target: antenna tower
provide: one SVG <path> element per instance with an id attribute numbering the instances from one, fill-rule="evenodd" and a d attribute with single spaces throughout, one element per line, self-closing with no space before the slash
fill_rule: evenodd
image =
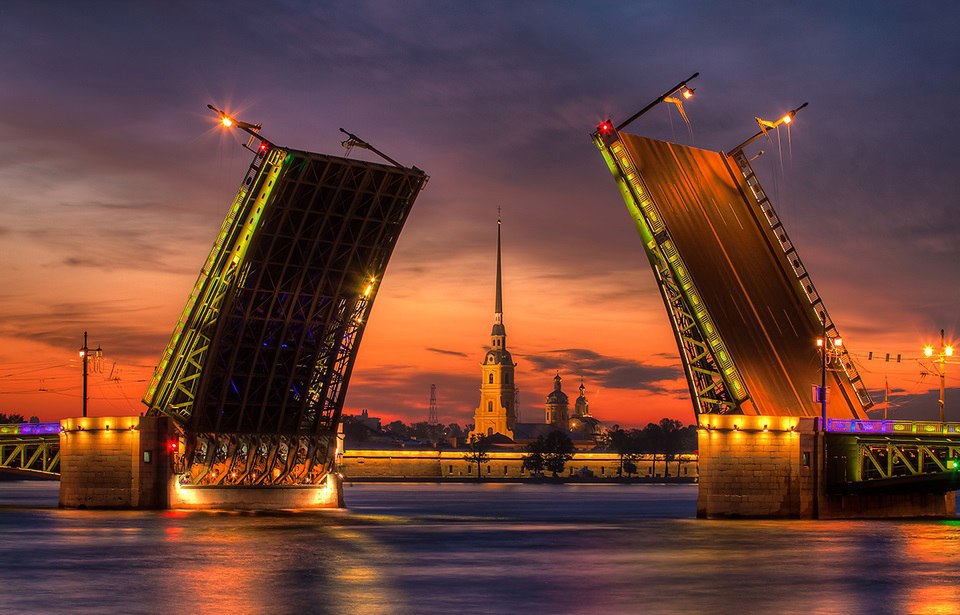
<path id="1" fill-rule="evenodd" d="M 438 424 L 437 400 L 436 393 L 436 384 L 431 384 L 430 394 L 429 413 L 428 423 L 432 425 Z"/>

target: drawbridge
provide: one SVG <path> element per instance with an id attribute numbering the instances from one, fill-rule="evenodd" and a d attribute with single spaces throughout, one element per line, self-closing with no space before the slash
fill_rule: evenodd
<path id="1" fill-rule="evenodd" d="M 642 241 L 672 327 L 698 423 L 709 430 L 712 416 L 791 417 L 815 426 L 825 442 L 819 456 L 827 492 L 842 493 L 907 489 L 942 491 L 956 488 L 960 451 L 960 424 L 867 420 L 866 411 L 874 404 L 812 278 L 743 149 L 775 124 L 758 119 L 762 132 L 729 152 L 711 151 L 622 132 L 625 125 L 685 87 L 685 81 L 619 126 L 608 120 L 599 125 L 592 138 L 613 176 Z M 777 420 L 755 422 L 762 434 Z M 780 121 L 790 122 L 799 108 Z"/>
<path id="2" fill-rule="evenodd" d="M 696 414 L 722 413 L 781 416 L 820 416 L 820 405 L 811 401 L 811 386 L 819 382 L 821 365 L 815 340 L 824 339 L 832 350 L 827 415 L 833 418 L 863 418 L 872 401 L 845 347 L 835 341 L 842 338 L 799 255 L 742 150 L 726 154 L 623 133 L 608 124 L 593 137 L 616 181 L 641 237 L 673 329 Z"/>
<path id="3" fill-rule="evenodd" d="M 351 133 L 344 145 L 368 148 L 386 160 L 381 164 L 279 146 L 260 135 L 260 126 L 246 123 L 212 107 L 225 127 L 236 126 L 251 135 L 247 145 L 254 155 L 143 398 L 149 414 L 170 417 L 180 434 L 173 447 L 180 484 L 205 487 L 315 485 L 326 479 L 333 466 L 341 411 L 361 338 L 381 280 L 404 223 L 428 176 L 416 167 L 403 167 Z"/>

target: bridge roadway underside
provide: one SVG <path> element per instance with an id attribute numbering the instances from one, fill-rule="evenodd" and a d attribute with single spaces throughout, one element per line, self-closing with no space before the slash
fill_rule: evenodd
<path id="1" fill-rule="evenodd" d="M 820 384 L 818 352 L 813 342 L 822 335 L 822 327 L 760 207 L 733 160 L 724 154 L 621 133 L 622 141 L 633 158 L 659 212 L 745 382 L 752 401 L 743 408 L 745 414 L 819 416 L 819 406 L 811 403 L 811 385 Z M 827 385 L 831 388 L 828 416 L 838 418 L 859 418 L 860 404 L 848 381 L 831 374 Z"/>

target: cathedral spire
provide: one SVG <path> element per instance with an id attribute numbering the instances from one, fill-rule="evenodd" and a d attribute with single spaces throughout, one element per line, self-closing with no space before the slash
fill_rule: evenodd
<path id="1" fill-rule="evenodd" d="M 502 291 L 501 248 L 501 228 L 502 224 L 498 209 L 497 257 L 496 286 L 495 311 L 493 328 L 492 329 L 492 345 L 494 348 L 505 349 L 505 342 L 506 334 L 503 322 Z"/>
<path id="2" fill-rule="evenodd" d="M 496 285 L 496 298 L 495 313 L 497 316 L 497 322 L 502 322 L 502 315 L 503 311 L 502 304 L 502 286 L 501 263 L 501 229 L 502 223 L 498 212 L 497 260 Z"/>

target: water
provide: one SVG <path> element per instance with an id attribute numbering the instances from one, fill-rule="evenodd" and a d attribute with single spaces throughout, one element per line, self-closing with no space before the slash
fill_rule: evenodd
<path id="1" fill-rule="evenodd" d="M 57 483 L 0 483 L 0 612 L 143 613 L 525 613 L 960 613 L 960 521 L 902 522 L 705 521 L 695 519 L 695 485 L 548 485 L 366 484 L 347 487 L 349 511 L 289 514 L 65 511 L 56 509 Z"/>

